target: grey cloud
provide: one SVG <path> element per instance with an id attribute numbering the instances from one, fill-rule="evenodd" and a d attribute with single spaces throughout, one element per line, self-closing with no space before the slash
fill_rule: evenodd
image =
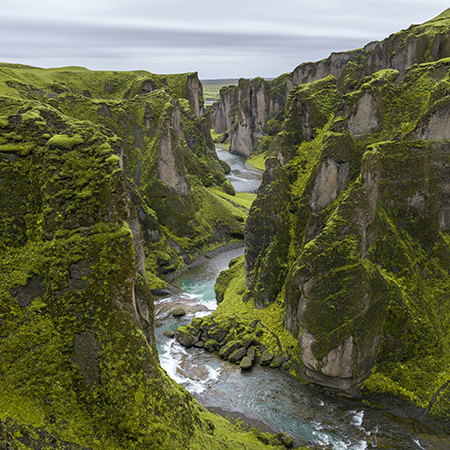
<path id="1" fill-rule="evenodd" d="M 101 50 L 113 54 L 124 55 L 125 49 L 158 49 L 170 51 L 172 49 L 203 49 L 232 50 L 238 52 L 276 53 L 287 54 L 300 50 L 315 49 L 319 51 L 333 47 L 337 50 L 348 50 L 365 43 L 360 39 L 326 38 L 319 38 L 307 36 L 297 36 L 277 34 L 226 32 L 187 31 L 130 27 L 96 26 L 85 24 L 62 24 L 58 22 L 37 23 L 31 22 L 24 26 L 23 22 L 15 23 L 11 20 L 5 21 L 0 18 L 0 27 L 3 38 L 4 45 L 0 55 L 19 51 L 23 55 L 40 51 L 49 51 L 67 54 L 73 52 L 78 55 L 79 51 L 90 52 Z"/>
<path id="2" fill-rule="evenodd" d="M 313 3 L 296 0 L 279 0 L 278 4 L 267 3 L 262 0 L 229 0 L 225 6 L 212 0 L 202 0 L 192 3 L 177 0 L 155 1 L 141 0 L 83 3 L 84 7 L 75 15 L 68 14 L 63 3 L 57 13 L 59 19 L 51 20 L 55 15 L 47 14 L 49 6 L 45 2 L 34 12 L 35 2 L 20 15 L 5 14 L 0 17 L 0 61 L 17 62 L 44 67 L 79 65 L 98 70 L 127 70 L 142 69 L 163 73 L 198 71 L 204 78 L 275 76 L 292 70 L 301 63 L 326 58 L 332 52 L 346 51 L 362 47 L 371 40 L 385 38 L 391 33 L 409 26 L 410 21 L 423 22 L 433 17 L 429 3 L 423 12 L 424 2 L 388 1 L 354 3 L 349 0 L 335 1 L 317 0 Z M 124 25 L 136 20 L 140 23 L 159 23 L 158 27 Z M 410 17 L 413 10 L 422 14 L 415 20 Z M 192 31 L 181 30 L 179 24 L 191 26 Z M 165 19 L 171 27 L 162 28 Z M 250 28 L 258 32 L 244 32 Z M 113 25 L 107 20 L 122 24 Z M 247 15 L 242 8 L 247 8 Z"/>

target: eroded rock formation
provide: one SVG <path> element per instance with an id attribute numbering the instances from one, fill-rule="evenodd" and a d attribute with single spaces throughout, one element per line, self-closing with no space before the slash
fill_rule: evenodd
<path id="1" fill-rule="evenodd" d="M 409 67 L 415 64 L 437 61 L 450 56 L 450 45 L 445 14 L 423 24 L 411 26 L 407 29 L 393 34 L 384 40 L 369 43 L 364 48 L 349 52 L 332 53 L 328 58 L 317 62 L 302 63 L 291 72 L 270 81 L 259 78 L 252 80 L 240 80 L 238 86 L 233 89 L 233 96 L 229 96 L 229 89 L 224 87 L 224 95 L 213 109 L 212 124 L 218 134 L 226 132 L 231 138 L 231 152 L 247 156 L 253 153 L 268 150 L 264 145 L 258 144 L 258 139 L 265 135 L 270 135 L 270 127 L 266 127 L 267 123 L 274 119 L 279 121 L 283 115 L 289 94 L 294 87 L 323 79 L 331 75 L 337 80 L 340 91 L 346 93 L 354 90 L 357 81 L 385 69 L 395 70 L 398 76 L 397 83 L 402 81 Z M 376 114 L 369 116 L 365 112 L 374 110 L 371 105 L 374 100 L 367 91 L 361 98 L 350 126 L 358 134 L 373 132 L 379 124 Z"/>
<path id="2" fill-rule="evenodd" d="M 152 289 L 168 286 L 162 278 L 174 273 L 206 246 L 220 245 L 242 234 L 246 212 L 222 200 L 214 191 L 231 190 L 213 146 L 207 117 L 202 116 L 201 84 L 196 74 L 162 76 L 145 73 L 92 72 L 85 69 L 46 70 L 18 65 L 0 64 L 0 89 L 3 95 L 0 116 L 0 429 L 1 443 L 12 448 L 51 448 L 81 449 L 216 448 L 224 444 L 230 448 L 268 448 L 252 434 L 238 432 L 230 423 L 204 410 L 184 389 L 174 383 L 160 367 L 154 334 Z"/>
<path id="3" fill-rule="evenodd" d="M 450 412 L 448 385 L 450 353 L 448 343 L 450 308 L 448 300 L 450 244 L 449 237 L 450 122 L 448 93 L 450 87 L 449 38 L 450 12 L 446 11 L 436 19 L 393 35 L 384 41 L 370 44 L 361 50 L 335 55 L 321 62 L 301 65 L 290 75 L 283 77 L 294 85 L 286 99 L 281 132 L 273 137 L 274 158 L 267 160 L 264 178 L 246 224 L 244 274 L 233 267 L 219 278 L 221 302 L 216 315 L 226 311 L 228 302 L 236 308 L 236 298 L 241 298 L 243 310 L 258 311 L 265 325 L 276 333 L 283 349 L 291 355 L 291 366 L 298 375 L 331 391 L 349 396 L 365 395 L 368 400 L 380 394 L 396 397 L 434 418 L 445 420 Z M 239 107 L 236 118 L 247 110 L 246 123 L 257 130 L 254 109 Z M 252 84 L 241 81 L 237 91 L 249 90 Z M 281 316 L 284 322 L 284 330 L 277 324 Z"/>

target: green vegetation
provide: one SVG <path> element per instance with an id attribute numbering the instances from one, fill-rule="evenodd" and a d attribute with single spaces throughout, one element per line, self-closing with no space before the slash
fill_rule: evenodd
<path id="1" fill-rule="evenodd" d="M 204 345 L 232 360 L 253 355 L 300 378 L 346 396 L 360 396 L 375 406 L 394 398 L 422 417 L 448 424 L 450 412 L 450 273 L 450 231 L 449 175 L 450 67 L 449 10 L 436 19 L 396 34 L 369 50 L 352 52 L 341 73 L 316 80 L 318 66 L 311 64 L 299 86 L 294 87 L 295 72 L 272 80 L 238 80 L 239 87 L 221 87 L 219 92 L 231 102 L 223 118 L 234 118 L 231 132 L 240 132 L 240 113 L 255 114 L 261 119 L 248 133 L 239 136 L 255 145 L 255 164 L 265 165 L 264 178 L 256 198 L 235 193 L 214 150 L 210 117 L 201 115 L 204 99 L 196 74 L 156 75 L 145 72 L 94 72 L 78 67 L 44 69 L 0 63 L 0 389 L 0 443 L 23 449 L 54 448 L 77 449 L 263 449 L 286 444 L 282 439 L 252 430 L 209 413 L 160 369 L 155 345 L 151 289 L 167 287 L 167 281 L 199 254 L 235 239 L 245 238 L 246 256 L 233 260 L 217 281 L 215 291 L 220 304 L 215 313 L 178 330 L 178 339 L 197 339 L 202 329 L 209 339 Z M 412 66 L 377 71 L 375 61 L 404 61 L 409 54 Z M 253 94 L 265 100 L 259 109 Z M 314 83 L 302 83 L 311 75 Z"/>
<path id="2" fill-rule="evenodd" d="M 1 65 L 4 80 L 0 88 L 16 99 L 17 107 L 26 99 L 32 109 L 34 104 L 49 111 L 56 109 L 74 120 L 89 122 L 113 131 L 115 142 L 124 149 L 111 158 L 121 157 L 134 204 L 143 213 L 139 215 L 144 232 L 146 254 L 149 258 L 147 279 L 152 281 L 152 287 L 160 286 L 165 275 L 182 269 L 185 260 L 191 259 L 213 245 L 224 244 L 230 239 L 243 234 L 243 221 L 240 213 L 225 218 L 214 205 L 208 203 L 209 195 L 205 187 L 216 186 L 228 193 L 234 192 L 215 153 L 206 117 L 196 117 L 193 98 L 201 92 L 188 89 L 196 74 L 169 75 L 165 76 L 142 72 L 93 72 L 80 68 L 75 69 L 45 70 L 20 66 L 13 69 L 6 65 Z M 68 149 L 81 143 L 80 136 L 63 134 L 49 135 L 49 146 L 62 146 Z M 26 151 L 22 143 L 11 140 L 6 145 Z M 90 196 L 90 191 L 87 187 L 82 196 Z M 171 240 L 177 243 L 177 251 L 171 246 Z M 221 230 L 231 229 L 230 235 Z M 219 232 L 221 240 L 215 240 Z"/>
<path id="3" fill-rule="evenodd" d="M 214 194 L 226 200 L 232 204 L 236 206 L 241 206 L 247 210 L 250 210 L 251 205 L 256 197 L 256 194 L 250 193 L 237 193 L 233 196 L 225 193 L 216 188 L 211 188 Z"/>
<path id="4" fill-rule="evenodd" d="M 200 92 L 190 90 L 196 75 L 159 76 L 143 72 L 91 72 L 83 68 L 43 69 L 4 64 L 0 66 L 0 285 L 0 408 L 1 442 L 20 449 L 54 448 L 75 449 L 147 449 L 214 448 L 257 449 L 272 448 L 255 431 L 239 429 L 225 420 L 206 411 L 160 369 L 153 332 L 153 299 L 149 288 L 166 287 L 165 277 L 176 271 L 202 251 L 243 236 L 244 223 L 248 213 L 248 198 L 230 202 L 223 197 L 235 198 L 214 151 L 207 119 L 196 114 L 194 96 Z"/>
<path id="5" fill-rule="evenodd" d="M 247 161 L 254 167 L 262 171 L 266 170 L 265 169 L 265 162 L 267 158 L 264 154 L 260 154 L 256 155 L 252 155 Z"/>
<path id="6" fill-rule="evenodd" d="M 202 82 L 204 98 L 206 102 L 215 102 L 219 101 L 220 97 L 220 91 L 223 87 L 227 86 L 236 85 L 238 84 L 238 79 L 213 79 L 209 80 L 201 80 Z"/>
<path id="7" fill-rule="evenodd" d="M 448 273 L 450 253 L 447 212 L 448 122 L 450 115 L 448 91 L 450 72 L 448 37 L 449 15 L 447 11 L 436 19 L 393 35 L 374 49 L 354 52 L 340 75 L 301 85 L 291 90 L 280 115 L 265 122 L 264 135 L 257 140 L 251 161 L 265 162 L 266 170 L 259 193 L 253 204 L 245 227 L 246 259 L 234 264 L 217 278 L 216 291 L 220 304 L 212 319 L 217 323 L 230 322 L 236 318 L 261 321 L 268 332 L 264 345 L 289 357 L 291 373 L 334 392 L 352 396 L 363 394 L 366 402 L 378 405 L 396 397 L 413 413 L 447 424 L 450 412 L 449 383 L 450 379 Z M 393 49 L 413 48 L 417 48 L 413 65 L 409 68 L 373 70 L 375 56 L 386 58 Z M 290 75 L 265 84 L 267 104 L 275 101 L 270 91 L 276 89 L 281 99 Z M 241 82 L 241 92 L 247 92 L 250 85 Z M 256 91 L 261 82 L 257 80 L 250 86 Z M 239 104 L 239 115 L 245 111 L 245 104 Z M 245 119 L 250 123 L 256 118 L 249 116 Z M 443 42 L 437 51 L 436 41 Z"/>

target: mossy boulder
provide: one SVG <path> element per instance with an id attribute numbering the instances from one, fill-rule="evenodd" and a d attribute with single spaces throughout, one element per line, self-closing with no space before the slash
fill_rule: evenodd
<path id="1" fill-rule="evenodd" d="M 182 345 L 186 347 L 190 347 L 194 345 L 197 341 L 198 339 L 193 335 L 192 330 L 184 326 L 182 326 L 177 329 L 175 336 L 176 340 Z"/>
<path id="2" fill-rule="evenodd" d="M 240 364 L 240 368 L 243 370 L 248 370 L 252 367 L 253 363 L 253 362 L 252 358 L 248 356 L 245 356 L 241 359 Z"/>
<path id="3" fill-rule="evenodd" d="M 239 362 L 246 354 L 247 353 L 247 349 L 244 347 L 242 347 L 237 349 L 230 354 L 228 358 L 229 361 L 235 363 Z"/>
<path id="4" fill-rule="evenodd" d="M 216 351 L 220 349 L 220 344 L 216 341 L 212 339 L 210 339 L 206 341 L 204 345 L 204 348 L 209 351 L 212 352 Z"/>
<path id="5" fill-rule="evenodd" d="M 285 357 L 284 357 L 281 355 L 276 355 L 272 360 L 270 363 L 270 367 L 273 368 L 280 368 L 286 361 Z"/>
<path id="6" fill-rule="evenodd" d="M 272 360 L 273 360 L 274 356 L 269 350 L 265 350 L 262 354 L 260 360 L 260 364 L 263 365 L 269 364 Z"/>
<path id="7" fill-rule="evenodd" d="M 232 353 L 242 348 L 241 344 L 237 341 L 231 341 L 227 342 L 219 351 L 219 356 L 223 358 L 224 359 L 228 359 Z"/>
<path id="8" fill-rule="evenodd" d="M 253 362 L 256 358 L 256 348 L 252 346 L 247 349 L 247 357 L 249 357 L 252 361 Z"/>
<path id="9" fill-rule="evenodd" d="M 210 338 L 215 340 L 220 343 L 225 339 L 228 334 L 229 330 L 229 326 L 225 324 L 217 324 L 219 325 L 214 325 L 209 328 L 207 332 L 207 333 Z"/>
<path id="10" fill-rule="evenodd" d="M 172 316 L 177 317 L 181 317 L 186 315 L 187 314 L 183 307 L 179 307 L 177 308 L 175 308 L 172 312 Z"/>

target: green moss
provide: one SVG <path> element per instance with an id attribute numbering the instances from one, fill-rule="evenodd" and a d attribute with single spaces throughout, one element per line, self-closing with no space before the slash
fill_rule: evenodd
<path id="1" fill-rule="evenodd" d="M 321 365 L 321 359 L 351 336 L 354 350 L 352 373 L 358 383 L 373 373 L 363 384 L 366 395 L 389 394 L 415 406 L 434 418 L 446 419 L 448 400 L 448 302 L 444 294 L 448 281 L 448 229 L 444 215 L 446 201 L 442 198 L 446 175 L 435 168 L 448 166 L 445 142 L 417 141 L 417 134 L 434 114 L 447 114 L 448 60 L 412 66 L 408 70 L 400 83 L 398 71 L 385 70 L 366 76 L 367 67 L 356 51 L 354 62 L 348 66 L 336 84 L 332 78 L 293 89 L 288 100 L 282 129 L 277 138 L 277 157 L 284 167 L 267 160 L 265 179 L 250 212 L 246 227 L 246 272 L 234 265 L 217 279 L 217 297 L 222 300 L 216 314 L 233 311 L 236 317 L 249 309 L 261 311 L 261 320 L 267 323 L 270 309 L 278 307 L 275 314 L 281 324 L 275 334 L 290 329 L 293 348 L 300 352 L 298 339 L 305 330 L 313 335 L 312 352 Z M 367 93 L 371 95 L 377 126 L 374 132 L 359 136 L 351 136 L 352 119 L 362 97 Z M 331 162 L 346 173 L 341 186 L 337 181 L 330 199 L 319 208 L 312 204 L 320 177 L 331 176 Z M 426 58 L 429 42 L 422 38 L 417 41 L 421 58 Z M 261 139 L 261 150 L 267 144 Z"/>
<path id="2" fill-rule="evenodd" d="M 73 136 L 61 135 L 53 135 L 48 141 L 48 146 L 51 148 L 61 148 L 69 150 L 78 145 L 83 144 L 83 138 L 78 135 Z"/>
<path id="3" fill-rule="evenodd" d="M 259 341 L 265 345 L 273 354 L 285 354 L 294 365 L 300 361 L 300 354 L 296 345 L 296 341 L 284 327 L 284 305 L 283 296 L 284 292 L 279 295 L 278 300 L 264 309 L 257 309 L 253 303 L 245 300 L 248 294 L 245 283 L 244 266 L 244 257 L 242 256 L 232 261 L 228 270 L 221 273 L 218 278 L 215 288 L 218 299 L 222 298 L 215 313 L 211 316 L 211 320 L 218 324 L 229 324 L 236 320 L 241 321 L 246 321 L 248 326 L 258 320 L 263 325 L 259 334 L 257 326 L 256 331 Z"/>
<path id="4" fill-rule="evenodd" d="M 122 97 L 136 75 L 115 73 L 94 74 L 82 69 L 46 70 L 21 67 L 1 69 L 3 92 L 14 96 L 2 101 L 3 128 L 0 156 L 0 257 L 0 329 L 1 341 L 0 420 L 7 420 L 19 448 L 51 446 L 61 448 L 202 448 L 204 442 L 216 449 L 225 440 L 234 448 L 241 448 L 241 442 L 248 442 L 248 448 L 272 448 L 257 440 L 254 433 L 237 432 L 230 423 L 205 412 L 186 391 L 176 385 L 159 367 L 155 352 L 149 287 L 136 272 L 133 218 L 140 217 L 149 257 L 146 262 L 147 276 L 153 288 L 164 286 L 165 282 L 156 276 L 160 262 L 167 261 L 176 270 L 184 264 L 177 242 L 195 254 L 207 246 L 217 245 L 216 232 L 224 228 L 223 242 L 229 232 L 242 236 L 246 210 L 234 206 L 204 188 L 195 178 L 189 207 L 202 203 L 204 208 L 193 217 L 194 240 L 162 226 L 141 189 L 142 155 L 152 170 L 157 160 L 158 136 L 156 128 L 169 119 L 176 103 L 170 95 L 159 92 L 138 95 L 137 99 L 121 102 L 110 99 Z M 136 310 L 146 305 L 150 310 L 147 318 L 136 316 Z M 38 109 L 38 90 L 50 101 Z M 127 196 L 127 182 L 137 211 Z M 138 149 L 141 155 L 127 153 L 129 148 Z M 118 166 L 123 152 L 124 172 Z M 12 75 L 18 80 L 5 88 Z M 179 143 L 187 151 L 188 147 L 178 135 Z M 94 95 L 111 100 L 97 102 Z M 113 128 L 122 130 L 118 138 Z M 214 419 L 215 424 L 212 435 L 210 425 Z M 49 95 L 59 90 L 60 97 Z"/>
<path id="5" fill-rule="evenodd" d="M 254 167 L 262 171 L 266 170 L 265 169 L 265 162 L 267 158 L 265 154 L 260 154 L 256 156 L 253 155 L 246 161 Z"/>
<path id="6" fill-rule="evenodd" d="M 216 195 L 228 201 L 232 204 L 236 206 L 241 206 L 246 209 L 249 210 L 253 202 L 256 197 L 256 194 L 250 193 L 237 193 L 234 195 L 230 195 L 216 188 L 210 188 L 211 191 Z"/>
<path id="7" fill-rule="evenodd" d="M 31 98 L 34 92 L 41 91 L 50 95 L 48 106 L 29 116 L 36 127 L 37 121 L 52 114 L 52 120 L 57 124 L 61 113 L 51 109 L 53 105 L 66 114 L 64 120 L 74 119 L 96 124 L 97 132 L 86 140 L 83 133 L 59 130 L 50 134 L 45 130 L 49 148 L 71 149 L 83 144 L 98 146 L 98 157 L 107 156 L 101 163 L 117 165 L 120 157 L 123 161 L 123 169 L 133 191 L 132 199 L 148 217 L 140 219 L 143 227 L 147 255 L 153 251 L 170 256 L 166 258 L 153 257 L 150 265 L 153 276 L 166 277 L 169 268 L 175 272 L 184 265 L 184 261 L 194 257 L 206 247 L 218 244 L 242 235 L 242 225 L 246 213 L 238 208 L 234 212 L 231 204 L 226 205 L 227 214 L 218 213 L 221 203 L 215 196 L 206 195 L 197 187 L 191 190 L 188 199 L 179 198 L 170 187 L 159 181 L 159 151 L 168 129 L 178 174 L 188 180 L 200 180 L 204 187 L 217 187 L 231 195 L 234 191 L 225 177 L 224 168 L 217 158 L 209 131 L 210 125 L 207 117 L 199 118 L 192 113 L 193 92 L 187 89 L 188 80 L 194 80 L 196 74 L 186 74 L 166 76 L 150 74 L 145 72 L 94 72 L 78 69 L 45 70 L 23 68 L 10 70 L 2 80 L 9 84 L 8 74 L 21 82 L 14 84 L 16 93 Z M 78 181 L 86 184 L 77 197 L 81 200 L 94 198 L 96 193 L 91 184 L 94 178 L 86 176 Z M 8 141 L 4 150 L 26 153 L 28 149 L 25 144 Z M 69 173 L 65 169 L 61 174 L 57 165 L 53 164 L 56 174 L 51 180 L 53 184 Z M 102 140 L 107 134 L 111 146 L 104 148 Z M 202 204 L 203 217 L 194 210 L 198 204 Z M 179 113 L 183 130 L 181 136 L 177 117 Z M 159 267 L 157 261 L 171 261 L 163 267 Z M 78 210 L 73 204 L 68 211 Z M 176 242 L 176 249 L 171 248 L 171 242 Z M 86 166 L 91 165 L 93 161 L 87 160 Z M 48 215 L 52 218 L 50 210 L 46 210 Z M 154 211 L 149 220 L 149 211 Z"/>

